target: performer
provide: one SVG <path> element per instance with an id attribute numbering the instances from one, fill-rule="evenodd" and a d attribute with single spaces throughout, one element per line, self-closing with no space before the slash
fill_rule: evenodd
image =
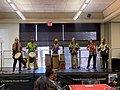
<path id="1" fill-rule="evenodd" d="M 97 56 L 96 51 L 96 43 L 93 43 L 93 42 L 91 38 L 88 42 L 87 49 L 89 52 L 89 56 L 88 60 L 87 69 L 89 69 L 90 63 L 91 58 L 93 57 L 93 69 L 96 69 L 96 54 Z"/>
<path id="2" fill-rule="evenodd" d="M 53 50 L 53 54 L 58 54 L 59 47 L 58 40 L 56 37 L 54 40 L 54 44 L 53 48 L 52 52 Z"/>
<path id="3" fill-rule="evenodd" d="M 69 47 L 70 52 L 71 56 L 71 59 L 72 69 L 76 69 L 76 66 L 79 70 L 80 66 L 78 66 L 78 59 L 77 54 L 78 56 L 79 45 L 74 37 L 73 37 L 71 41 L 71 42 L 68 47 Z"/>
<path id="4" fill-rule="evenodd" d="M 30 70 L 30 63 L 31 57 L 29 55 L 30 52 L 34 52 L 34 54 L 37 47 L 37 45 L 34 41 L 34 39 L 31 39 L 29 43 L 27 44 L 28 54 L 28 70 Z M 33 59 L 34 65 L 34 69 L 38 69 L 37 61 L 36 60 L 36 55 Z"/>
<path id="5" fill-rule="evenodd" d="M 18 59 L 19 61 L 19 71 L 21 71 L 21 62 L 23 61 L 22 50 L 22 46 L 20 42 L 19 42 L 17 37 L 16 36 L 15 41 L 12 46 L 12 49 L 13 53 L 12 53 L 14 61 L 13 66 L 13 72 L 14 72 L 16 67 L 17 61 Z M 21 53 L 20 57 L 19 58 L 15 58 L 15 56 L 18 52 Z"/>
<path id="6" fill-rule="evenodd" d="M 98 48 L 98 51 L 101 51 L 101 54 L 103 66 L 101 69 L 106 69 L 104 68 L 108 69 L 108 63 L 109 51 L 109 47 L 106 43 L 105 37 L 104 39 L 103 37 L 100 45 Z M 105 65 L 106 63 L 106 67 Z"/>

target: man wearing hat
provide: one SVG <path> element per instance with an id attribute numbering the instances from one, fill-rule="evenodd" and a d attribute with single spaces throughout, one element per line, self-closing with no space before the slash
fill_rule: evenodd
<path id="1" fill-rule="evenodd" d="M 53 54 L 58 54 L 59 47 L 58 40 L 56 37 L 54 40 L 54 44 L 53 48 L 52 52 L 53 50 Z"/>

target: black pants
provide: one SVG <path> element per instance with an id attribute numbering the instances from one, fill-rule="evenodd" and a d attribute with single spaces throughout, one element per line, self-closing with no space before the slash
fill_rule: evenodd
<path id="1" fill-rule="evenodd" d="M 101 54 L 103 67 L 101 68 L 105 69 L 104 68 L 108 69 L 108 54 L 107 53 L 105 54 Z M 106 67 L 105 65 L 106 63 Z"/>
<path id="2" fill-rule="evenodd" d="M 89 55 L 87 68 L 89 68 L 91 59 L 93 56 L 93 69 L 96 69 L 96 55 Z"/>
<path id="3" fill-rule="evenodd" d="M 14 72 L 16 67 L 17 61 L 18 60 L 19 61 L 19 71 L 21 71 L 21 62 L 23 62 L 23 56 L 21 55 L 19 59 L 14 59 L 16 58 L 13 57 L 14 61 L 13 66 L 13 72 Z"/>

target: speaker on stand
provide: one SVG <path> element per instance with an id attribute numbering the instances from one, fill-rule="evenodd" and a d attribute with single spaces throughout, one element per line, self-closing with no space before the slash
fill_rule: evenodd
<path id="1" fill-rule="evenodd" d="M 120 72 L 120 58 L 112 58 L 112 72 Z"/>

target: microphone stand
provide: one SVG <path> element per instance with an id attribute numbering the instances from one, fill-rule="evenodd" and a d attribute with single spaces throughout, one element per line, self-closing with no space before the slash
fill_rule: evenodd
<path id="1" fill-rule="evenodd" d="M 0 72 L 6 72 L 8 71 L 3 71 L 2 68 L 2 63 L 3 59 L 2 55 L 3 57 L 2 48 L 2 41 L 0 42 L 1 44 L 1 67 Z"/>
<path id="2" fill-rule="evenodd" d="M 2 70 L 2 40 L 1 42 L 1 72 Z"/>

